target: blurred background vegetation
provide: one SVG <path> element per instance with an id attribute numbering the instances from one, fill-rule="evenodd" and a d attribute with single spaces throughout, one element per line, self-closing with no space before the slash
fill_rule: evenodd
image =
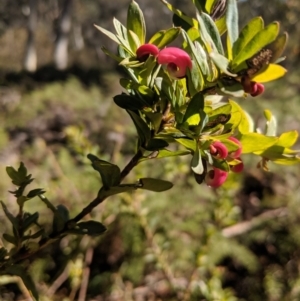
<path id="1" fill-rule="evenodd" d="M 246 167 L 244 174 L 234 174 L 224 186 L 216 191 L 196 184 L 190 172 L 188 159 L 184 157 L 152 161 L 140 164 L 130 176 L 134 179 L 145 175 L 173 181 L 175 185 L 170 191 L 161 194 L 138 192 L 112 197 L 92 212 L 93 218 L 103 222 L 109 230 L 99 238 L 67 236 L 30 259 L 30 272 L 36 284 L 42 300 L 88 300 L 129 301 L 156 300 L 259 301 L 300 300 L 300 166 L 286 167 L 271 165 L 271 171 L 267 173 L 255 168 L 259 158 L 245 156 Z M 113 103 L 112 97 L 120 92 L 119 79 L 123 71 L 101 52 L 102 44 L 114 51 L 116 46 L 93 27 L 94 23 L 111 30 L 113 16 L 125 23 L 129 0 L 108 1 L 100 0 L 0 0 L 0 197 L 12 212 L 16 211 L 14 200 L 7 190 L 14 190 L 4 170 L 7 165 L 18 166 L 22 160 L 35 178 L 35 186 L 44 188 L 55 205 L 64 204 L 74 215 L 94 198 L 100 185 L 98 176 L 86 159 L 86 154 L 90 152 L 105 160 L 109 160 L 123 167 L 134 153 L 136 133 L 127 115 Z M 296 0 L 249 0 L 239 2 L 241 26 L 254 16 L 261 15 L 267 23 L 276 20 L 280 21 L 282 31 L 288 31 L 290 38 L 286 51 L 287 59 L 284 64 L 289 71 L 285 78 L 268 85 L 263 97 L 241 100 L 259 127 L 262 123 L 264 109 L 269 109 L 277 116 L 279 131 L 300 129 L 299 73 L 300 51 L 300 2 Z M 171 27 L 172 16 L 158 0 L 139 0 L 139 4 L 145 13 L 148 37 L 158 30 Z M 17 277 L 0 276 L 0 300 L 30 300 L 28 293 Z M 37 198 L 26 203 L 26 211 L 41 211 L 40 223 L 50 225 L 48 211 Z M 189 0 L 173 0 L 172 4 L 193 15 Z M 1 234 L 10 230 L 2 212 L 0 212 Z"/>

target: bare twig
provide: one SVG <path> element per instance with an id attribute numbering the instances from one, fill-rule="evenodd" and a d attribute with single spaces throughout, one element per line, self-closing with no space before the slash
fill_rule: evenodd
<path id="1" fill-rule="evenodd" d="M 89 267 L 92 261 L 94 250 L 92 247 L 89 247 L 86 252 L 85 261 L 85 266 L 83 272 L 81 285 L 78 298 L 78 301 L 85 301 L 86 299 L 86 295 L 88 284 L 90 272 L 90 267 Z"/>
<path id="2" fill-rule="evenodd" d="M 222 235 L 225 237 L 229 237 L 227 238 L 238 236 L 250 231 L 255 228 L 268 221 L 275 218 L 284 217 L 288 215 L 288 209 L 285 207 L 280 207 L 282 208 L 273 209 L 265 212 L 261 214 L 249 221 L 247 221 L 241 222 L 232 226 L 227 227 L 222 230 Z"/>
<path id="3" fill-rule="evenodd" d="M 67 264 L 65 268 L 61 274 L 59 276 L 53 283 L 49 289 L 48 290 L 46 295 L 47 295 L 50 299 L 52 295 L 53 296 L 60 286 L 68 279 L 69 275 L 69 264 Z"/>

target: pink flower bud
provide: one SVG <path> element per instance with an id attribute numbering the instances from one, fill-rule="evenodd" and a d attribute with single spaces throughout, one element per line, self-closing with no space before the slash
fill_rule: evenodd
<path id="1" fill-rule="evenodd" d="M 255 97 L 263 93 L 265 89 L 263 84 L 259 83 L 255 83 L 255 87 L 253 92 L 249 94 L 253 97 Z"/>
<path id="2" fill-rule="evenodd" d="M 236 158 L 240 157 L 240 156 L 242 152 L 242 146 L 241 142 L 237 139 L 235 137 L 231 136 L 232 137 L 227 138 L 239 146 L 239 148 L 235 151 L 230 153 L 229 155 L 230 157 L 235 159 Z"/>
<path id="3" fill-rule="evenodd" d="M 216 156 L 221 159 L 225 159 L 228 155 L 228 151 L 225 145 L 222 143 L 218 141 L 214 141 L 210 146 L 210 153 L 215 156 Z"/>
<path id="4" fill-rule="evenodd" d="M 210 170 L 207 174 L 205 178 L 205 181 L 207 185 L 211 187 L 216 188 L 220 187 L 226 180 L 228 176 L 228 172 L 221 170 L 217 168 L 213 167 L 213 170 Z"/>
<path id="5" fill-rule="evenodd" d="M 190 56 L 183 50 L 179 48 L 175 47 L 167 47 L 160 51 L 157 58 L 159 64 L 166 64 L 167 66 L 167 70 L 172 77 L 177 78 L 181 78 L 185 76 L 186 74 L 186 69 L 188 68 L 192 69 L 192 62 Z"/>
<path id="6" fill-rule="evenodd" d="M 255 82 L 250 80 L 249 76 L 244 76 L 242 79 L 242 84 L 245 92 L 250 94 L 250 95 L 254 97 L 259 95 L 263 93 L 264 91 L 264 85 L 260 83 Z"/>
<path id="7" fill-rule="evenodd" d="M 159 52 L 159 50 L 157 46 L 152 44 L 144 44 L 139 47 L 136 52 L 137 58 L 141 61 L 146 61 L 149 56 L 150 55 L 157 56 Z"/>
<path id="8" fill-rule="evenodd" d="M 237 173 L 239 173 L 243 171 L 244 167 L 244 165 L 241 159 L 242 158 L 236 158 L 241 161 L 240 163 L 236 165 L 232 165 L 231 167 L 231 171 Z"/>

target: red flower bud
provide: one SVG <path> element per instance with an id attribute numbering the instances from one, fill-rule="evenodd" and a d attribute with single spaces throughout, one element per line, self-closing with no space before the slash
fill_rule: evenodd
<path id="1" fill-rule="evenodd" d="M 214 141 L 210 146 L 210 153 L 215 156 L 216 156 L 221 159 L 225 159 L 228 155 L 228 151 L 225 145 L 222 143 L 218 141 Z"/>
<path id="2" fill-rule="evenodd" d="M 159 52 L 159 50 L 157 46 L 152 44 L 144 44 L 139 47 L 136 52 L 137 58 L 141 61 L 146 61 L 149 56 L 150 55 L 157 56 Z"/>
<path id="3" fill-rule="evenodd" d="M 242 82 L 241 82 L 243 86 L 245 92 L 250 94 L 250 95 L 254 97 L 259 95 L 263 93 L 264 91 L 264 86 L 263 84 L 252 81 L 250 79 L 248 76 L 246 76 L 242 78 Z"/>
<path id="4" fill-rule="evenodd" d="M 244 167 L 244 165 L 241 159 L 242 158 L 236 158 L 241 161 L 241 162 L 236 165 L 232 165 L 231 167 L 231 171 L 237 173 L 239 173 L 243 171 Z"/>
<path id="5" fill-rule="evenodd" d="M 217 168 L 213 167 L 213 169 L 208 172 L 205 178 L 205 181 L 207 185 L 211 187 L 216 188 L 220 187 L 226 180 L 228 176 L 228 172 L 221 170 Z"/>
<path id="6" fill-rule="evenodd" d="M 249 94 L 252 96 L 255 97 L 263 93 L 265 89 L 263 84 L 259 83 L 255 83 L 255 88 L 253 92 Z"/>
<path id="7" fill-rule="evenodd" d="M 229 155 L 230 157 L 235 159 L 236 158 L 240 157 L 240 156 L 242 152 L 242 146 L 241 142 L 237 139 L 235 137 L 231 136 L 232 137 L 227 138 L 239 146 L 239 148 L 235 151 L 230 153 Z"/>
<path id="8" fill-rule="evenodd" d="M 186 74 L 186 69 L 188 68 L 192 69 L 192 62 L 190 56 L 183 50 L 179 48 L 175 47 L 167 47 L 159 52 L 157 59 L 159 64 L 166 64 L 167 66 L 167 70 L 172 77 L 177 78 L 181 78 L 185 76 Z"/>

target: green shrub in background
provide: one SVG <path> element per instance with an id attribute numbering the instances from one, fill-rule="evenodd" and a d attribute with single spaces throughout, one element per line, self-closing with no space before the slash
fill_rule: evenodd
<path id="1" fill-rule="evenodd" d="M 118 165 L 89 154 L 88 158 L 101 177 L 102 185 L 95 199 L 84 207 L 77 203 L 79 213 L 71 218 L 64 200 L 54 204 L 46 198 L 44 189 L 27 189 L 33 179 L 22 162 L 18 169 L 7 167 L 6 171 L 17 189 L 11 192 L 17 198 L 18 214 L 12 214 L 6 204 L 2 201 L 3 210 L 12 227 L 12 232 L 3 233 L 3 238 L 13 246 L 9 249 L 3 246 L 1 250 L 1 273 L 20 277 L 34 298 L 38 299 L 38 292 L 33 281 L 26 269 L 34 269 L 27 260 L 40 251 L 59 240 L 66 241 L 72 247 L 66 248 L 77 259 L 64 268 L 70 270 L 70 299 L 74 299 L 78 288 L 80 301 L 86 296 L 87 284 L 80 286 L 80 279 L 86 279 L 84 264 L 89 264 L 88 252 L 97 239 L 82 240 L 80 244 L 90 244 L 84 262 L 81 255 L 75 253 L 78 238 L 70 239 L 68 234 L 96 236 L 103 234 L 107 228 L 96 219 L 85 218 L 107 198 L 123 192 L 117 206 L 110 204 L 125 217 L 120 219 L 119 212 L 105 218 L 122 229 L 124 248 L 122 255 L 126 257 L 127 243 L 132 247 L 130 259 L 119 269 L 126 279 L 137 285 L 147 269 L 152 270 L 154 265 L 161 271 L 162 285 L 156 294 L 182 300 L 196 300 L 203 298 L 210 300 L 236 300 L 232 291 L 222 286 L 223 269 L 216 265 L 228 256 L 232 256 L 250 272 L 254 272 L 258 267 L 257 259 L 248 249 L 230 238 L 239 234 L 243 226 L 233 228 L 241 213 L 231 200 L 231 187 L 238 177 L 243 168 L 242 154 L 251 153 L 260 157 L 259 165 L 266 170 L 268 161 L 286 165 L 299 163 L 298 152 L 291 149 L 299 135 L 293 130 L 276 137 L 277 123 L 269 109 L 264 111 L 266 122 L 264 132 L 254 129 L 254 122 L 246 111 L 236 102 L 227 98 L 257 96 L 264 91 L 263 82 L 275 79 L 284 75 L 286 71 L 279 65 L 287 38 L 286 34 L 279 35 L 279 24 L 275 22 L 265 27 L 261 18 L 255 18 L 239 33 L 237 25 L 237 7 L 234 1 L 194 1 L 197 12 L 195 19 L 185 15 L 167 2 L 163 2 L 174 14 L 174 27 L 158 32 L 146 43 L 145 21 L 139 6 L 133 1 L 129 6 L 126 27 L 114 18 L 117 35 L 113 34 L 98 26 L 96 27 L 118 44 L 118 55 L 102 49 L 126 69 L 128 77 L 119 80 L 126 91 L 114 97 L 114 102 L 128 113 L 136 129 L 138 136 L 135 153 L 127 165 L 121 170 Z M 140 190 L 160 192 L 170 189 L 174 183 L 181 187 L 180 179 L 188 170 L 189 165 L 198 184 L 204 182 L 214 188 L 224 185 L 222 192 L 214 201 L 207 195 L 205 208 L 192 204 L 162 204 L 166 220 L 177 211 L 182 222 L 186 216 L 192 221 L 182 224 L 178 241 L 178 233 L 168 228 L 169 224 L 158 226 L 156 219 L 157 204 L 149 215 L 141 204 L 147 193 L 141 193 Z M 34 198 L 40 200 L 53 216 L 50 228 L 39 223 L 39 211 L 28 212 L 23 208 Z M 156 168 L 155 177 L 148 177 L 143 167 L 165 157 L 172 157 L 178 171 L 168 173 L 167 166 Z M 90 285 L 91 291 L 100 285 L 105 295 L 106 283 L 112 282 L 98 271 L 100 275 L 93 275 Z M 286 213 L 283 209 L 255 219 L 244 227 L 259 226 L 271 217 Z M 279 288 L 275 294 L 272 288 L 277 278 L 270 272 L 265 277 L 267 294 L 283 295 Z M 177 277 L 171 270 L 183 271 L 191 261 L 190 279 Z M 190 194 L 202 194 L 207 188 L 200 186 L 195 190 L 185 192 L 184 199 Z M 73 151 L 89 146 L 89 142 L 83 139 L 79 145 L 72 143 Z M 182 48 L 168 46 L 180 36 L 183 40 Z M 70 139 L 80 133 L 71 127 L 65 132 Z M 131 170 L 136 167 L 136 179 L 130 178 Z M 68 155 L 61 152 L 62 162 L 69 160 Z M 135 255 L 146 249 L 145 259 Z M 179 261 L 177 251 L 184 246 L 183 250 Z M 184 237 L 185 227 L 189 233 L 189 237 Z M 50 293 L 55 291 L 55 287 L 49 287 Z M 222 45 L 222 34 L 227 46 Z M 75 190 L 80 194 L 80 183 Z M 150 278 L 147 286 L 152 287 Z M 129 286 L 128 293 L 134 294 Z M 129 182 L 122 181 L 128 176 Z"/>

